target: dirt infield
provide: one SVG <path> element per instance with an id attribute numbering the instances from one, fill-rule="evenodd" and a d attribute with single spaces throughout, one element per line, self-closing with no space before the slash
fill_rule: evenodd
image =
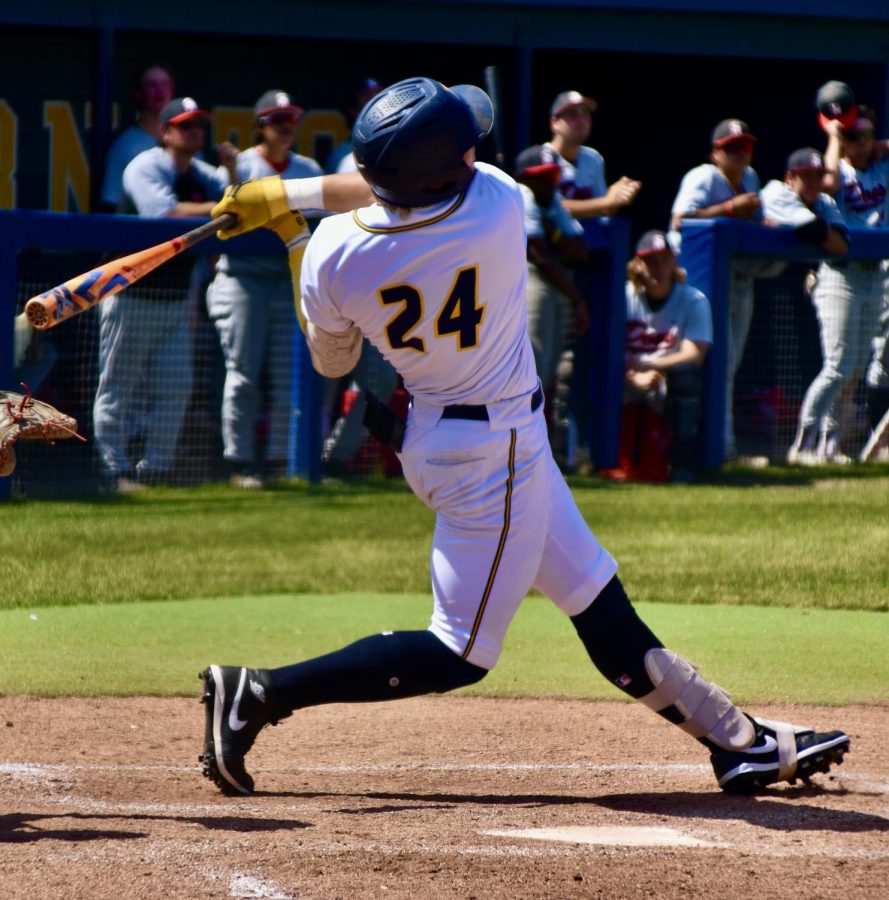
<path id="1" fill-rule="evenodd" d="M 244 799 L 226 799 L 198 773 L 203 710 L 196 700 L 143 699 L 47 700 L 0 698 L 0 896 L 7 898 L 412 898 L 427 895 L 467 898 L 657 897 L 862 898 L 886 897 L 889 869 L 889 705 L 838 709 L 758 707 L 753 712 L 825 728 L 841 727 L 852 735 L 852 751 L 833 777 L 820 776 L 819 786 L 775 788 L 755 798 L 733 798 L 719 793 L 700 745 L 637 705 L 548 700 L 492 700 L 455 697 L 307 710 L 261 735 L 250 759 L 260 794 Z"/>

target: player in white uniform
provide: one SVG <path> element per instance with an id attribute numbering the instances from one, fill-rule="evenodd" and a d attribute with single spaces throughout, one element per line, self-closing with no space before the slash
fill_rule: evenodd
<path id="1" fill-rule="evenodd" d="M 203 773 L 228 794 L 250 794 L 254 786 L 243 760 L 260 730 L 300 708 L 330 702 L 369 702 L 447 691 L 479 681 L 497 662 L 506 628 L 529 590 L 535 586 L 569 616 L 594 663 L 616 685 L 704 741 L 721 785 L 731 791 L 826 768 L 849 747 L 845 733 L 794 732 L 793 726 L 762 724 L 740 712 L 723 692 L 700 677 L 688 663 L 664 649 L 634 611 L 616 575 L 617 565 L 586 526 L 550 453 L 525 316 L 526 248 L 522 194 L 510 176 L 475 160 L 475 146 L 491 129 L 493 109 L 483 90 L 465 85 L 449 89 L 431 79 L 413 78 L 390 86 L 364 108 L 353 129 L 356 160 L 379 204 L 323 220 L 306 249 L 301 286 L 306 336 L 316 368 L 330 376 L 349 369 L 360 350 L 362 332 L 396 366 L 413 398 L 403 442 L 394 438 L 409 485 L 437 513 L 431 558 L 434 609 L 429 630 L 372 635 L 331 654 L 274 670 L 212 665 L 203 673 L 206 710 Z M 241 223 L 227 235 L 262 223 L 275 227 L 291 188 L 267 179 L 227 197 L 215 211 L 238 214 Z M 397 423 L 371 417 L 379 434 Z"/>
<path id="2" fill-rule="evenodd" d="M 683 178 L 672 208 L 671 226 L 668 236 L 675 252 L 679 253 L 681 248 L 681 219 L 686 218 L 734 217 L 755 221 L 762 219 L 759 197 L 760 179 L 750 164 L 756 139 L 745 122 L 737 119 L 726 119 L 717 125 L 711 136 L 711 161 L 693 168 Z M 725 457 L 730 459 L 737 456 L 733 414 L 734 380 L 742 358 L 753 314 L 754 290 L 753 278 L 746 269 L 746 261 L 734 260 L 732 266 L 729 306 L 729 325 L 726 380 L 726 404 L 724 430 Z"/>

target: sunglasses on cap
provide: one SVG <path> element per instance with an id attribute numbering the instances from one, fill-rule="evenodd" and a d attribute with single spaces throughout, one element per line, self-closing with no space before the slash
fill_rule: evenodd
<path id="1" fill-rule="evenodd" d="M 264 114 L 258 117 L 258 124 L 262 127 L 269 125 L 280 124 L 287 124 L 294 125 L 298 122 L 298 117 L 297 113 L 291 110 L 280 110 Z"/>
<path id="2" fill-rule="evenodd" d="M 202 128 L 206 124 L 204 120 L 200 119 L 190 119 L 177 123 L 172 123 L 175 128 L 185 131 Z"/>
<path id="3" fill-rule="evenodd" d="M 747 138 L 736 139 L 725 143 L 719 148 L 728 153 L 753 153 L 755 142 Z"/>

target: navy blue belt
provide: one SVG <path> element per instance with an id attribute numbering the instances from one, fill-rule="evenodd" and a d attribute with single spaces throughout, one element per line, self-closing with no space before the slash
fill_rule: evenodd
<path id="1" fill-rule="evenodd" d="M 486 405 L 450 405 L 443 407 L 441 419 L 462 419 L 482 421 L 488 421 L 490 417 Z M 539 386 L 531 396 L 530 403 L 531 412 L 537 411 L 543 400 L 543 388 Z"/>

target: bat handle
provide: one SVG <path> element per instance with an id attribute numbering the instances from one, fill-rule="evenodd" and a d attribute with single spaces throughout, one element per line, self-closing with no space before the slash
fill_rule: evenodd
<path id="1" fill-rule="evenodd" d="M 226 213 L 203 224 L 180 236 L 177 240 L 182 244 L 183 248 L 188 248 L 201 241 L 216 234 L 220 230 L 231 227 L 236 224 L 237 218 L 234 214 Z"/>

